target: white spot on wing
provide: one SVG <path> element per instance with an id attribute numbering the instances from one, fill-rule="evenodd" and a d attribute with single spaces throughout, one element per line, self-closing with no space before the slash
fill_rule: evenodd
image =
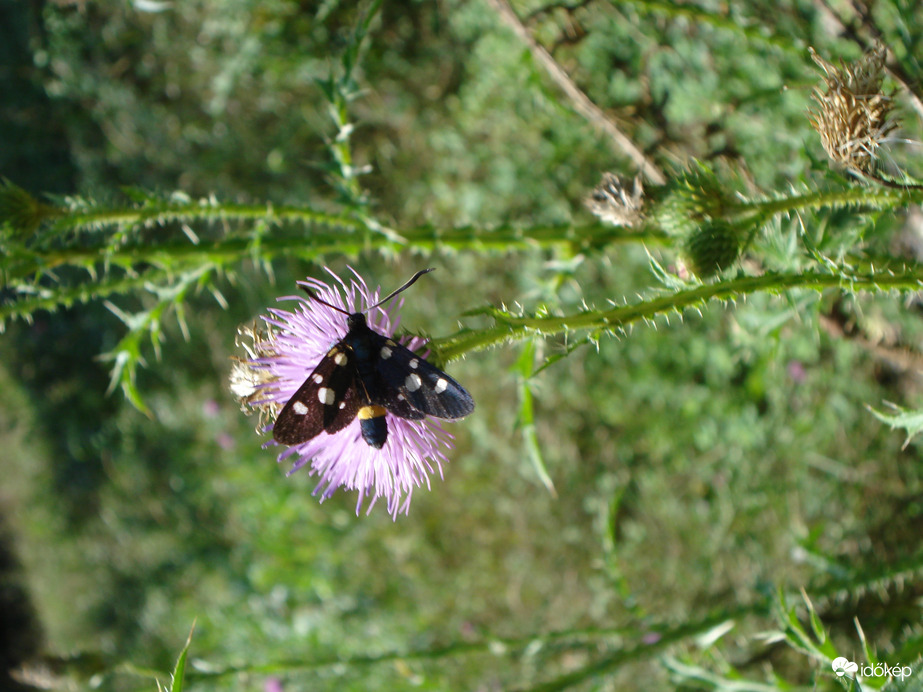
<path id="1" fill-rule="evenodd" d="M 315 374 L 313 377 L 313 381 L 317 384 L 319 384 L 324 381 L 323 380 L 323 376 L 319 374 Z"/>
<path id="2" fill-rule="evenodd" d="M 439 378 L 436 383 L 434 387 L 434 391 L 438 394 L 440 394 L 446 390 L 448 386 L 447 380 L 443 378 Z"/>
<path id="3" fill-rule="evenodd" d="M 418 358 L 413 358 L 408 364 L 411 369 L 417 369 L 419 362 Z"/>
<path id="4" fill-rule="evenodd" d="M 411 373 L 405 380 L 405 386 L 408 391 L 412 392 L 417 391 L 421 387 L 422 383 L 420 376 L 415 373 Z"/>
<path id="5" fill-rule="evenodd" d="M 334 362 L 339 366 L 345 365 L 348 359 L 345 353 L 339 351 L 334 358 Z"/>
<path id="6" fill-rule="evenodd" d="M 345 408 L 346 403 L 345 401 L 341 401 L 339 405 L 339 409 L 341 410 Z"/>
<path id="7" fill-rule="evenodd" d="M 318 389 L 318 398 L 320 402 L 326 405 L 333 405 L 335 397 L 332 389 L 326 387 L 322 387 Z"/>
<path id="8" fill-rule="evenodd" d="M 391 357 L 393 351 L 387 346 L 381 347 L 380 355 L 381 359 L 385 360 Z"/>
<path id="9" fill-rule="evenodd" d="M 304 415 L 308 412 L 308 408 L 305 404 L 300 401 L 293 402 L 292 410 L 298 415 Z"/>

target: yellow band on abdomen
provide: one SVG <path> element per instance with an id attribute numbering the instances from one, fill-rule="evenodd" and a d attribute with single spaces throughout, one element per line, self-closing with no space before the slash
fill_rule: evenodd
<path id="1" fill-rule="evenodd" d="M 386 414 L 386 408 L 376 405 L 362 406 L 358 411 L 358 418 L 361 420 L 366 420 L 383 416 Z"/>

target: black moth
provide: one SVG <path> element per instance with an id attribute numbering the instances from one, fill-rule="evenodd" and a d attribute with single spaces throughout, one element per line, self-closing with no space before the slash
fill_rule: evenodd
<path id="1" fill-rule="evenodd" d="M 364 312 L 350 313 L 324 301 L 305 289 L 312 299 L 347 316 L 348 334 L 334 345 L 279 413 L 273 427 L 273 440 L 286 445 L 301 444 L 323 432 L 332 434 L 342 430 L 358 415 L 363 439 L 373 448 L 382 449 L 387 439 L 386 413 L 406 419 L 421 419 L 428 415 L 444 419 L 457 419 L 469 415 L 475 407 L 472 397 L 458 382 L 397 342 L 374 331 L 367 325 Z M 367 310 L 377 307 L 412 285 L 420 276 L 434 270 L 427 269 L 418 272 L 400 288 Z"/>

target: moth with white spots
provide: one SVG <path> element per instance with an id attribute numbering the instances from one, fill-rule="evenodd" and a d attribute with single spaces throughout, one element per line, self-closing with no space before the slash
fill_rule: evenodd
<path id="1" fill-rule="evenodd" d="M 273 428 L 273 440 L 288 445 L 302 444 L 323 432 L 333 434 L 343 429 L 358 416 L 363 439 L 371 446 L 380 449 L 387 441 L 387 414 L 416 421 L 428 415 L 444 419 L 460 419 L 474 410 L 474 400 L 459 383 L 402 345 L 370 328 L 362 312 L 350 313 L 327 303 L 308 291 L 312 299 L 347 316 L 347 335 L 332 347 L 279 413 Z M 400 288 L 368 310 L 382 304 L 410 286 L 428 269 L 419 272 Z"/>

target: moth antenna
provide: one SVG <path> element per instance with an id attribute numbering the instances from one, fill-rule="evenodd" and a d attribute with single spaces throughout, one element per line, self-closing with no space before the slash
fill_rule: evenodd
<path id="1" fill-rule="evenodd" d="M 325 301 L 320 298 L 306 286 L 301 285 L 300 288 L 306 292 L 309 297 L 315 301 L 336 311 L 346 315 L 352 314 L 345 310 L 331 304 Z"/>
<path id="2" fill-rule="evenodd" d="M 368 308 L 367 311 L 375 308 L 387 302 L 397 295 L 411 286 L 424 274 L 434 271 L 436 268 L 428 268 L 417 272 L 415 275 L 402 286 L 374 305 Z"/>
<path id="3" fill-rule="evenodd" d="M 374 305 L 367 308 L 365 312 L 373 309 L 385 303 L 412 285 L 424 274 L 434 271 L 435 267 L 417 271 L 415 275 L 402 286 Z M 345 315 L 351 315 L 348 311 L 333 305 L 320 298 L 311 290 L 307 287 L 302 285 L 300 287 L 308 296 L 315 301 Z"/>

